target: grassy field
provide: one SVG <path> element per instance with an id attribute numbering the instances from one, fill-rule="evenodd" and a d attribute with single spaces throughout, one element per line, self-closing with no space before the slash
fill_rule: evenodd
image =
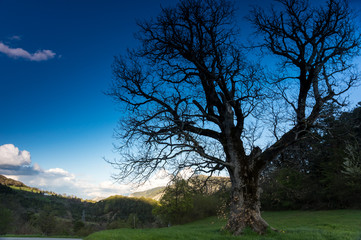
<path id="1" fill-rule="evenodd" d="M 235 237 L 226 232 L 220 230 L 224 226 L 225 222 L 214 217 L 184 225 L 157 229 L 121 229 L 98 232 L 89 236 L 84 240 L 166 240 L 170 239 L 183 240 L 226 240 L 230 239 L 255 240 L 361 240 L 361 210 L 336 210 L 332 211 L 296 211 L 274 212 L 265 212 L 263 215 L 270 225 L 281 231 L 279 232 L 270 232 L 266 235 L 260 236 L 248 230 L 241 236 Z"/>

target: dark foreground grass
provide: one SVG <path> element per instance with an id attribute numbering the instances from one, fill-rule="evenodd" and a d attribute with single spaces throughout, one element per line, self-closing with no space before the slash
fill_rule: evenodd
<path id="1" fill-rule="evenodd" d="M 170 239 L 181 240 L 226 240 L 230 239 L 234 240 L 238 239 L 247 240 L 361 240 L 361 210 L 336 210 L 332 211 L 296 211 L 274 212 L 266 212 L 262 215 L 268 222 L 272 226 L 281 232 L 269 232 L 268 234 L 260 236 L 249 230 L 248 230 L 241 236 L 235 237 L 221 230 L 225 223 L 225 220 L 220 220 L 214 217 L 188 224 L 166 228 L 154 229 L 121 229 L 98 232 L 89 236 L 84 240 L 166 240 Z"/>

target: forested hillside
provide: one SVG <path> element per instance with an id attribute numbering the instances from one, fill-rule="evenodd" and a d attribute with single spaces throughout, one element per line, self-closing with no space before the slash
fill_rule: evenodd
<path id="1" fill-rule="evenodd" d="M 156 200 L 160 200 L 162 196 L 165 189 L 165 187 L 156 187 L 151 189 L 139 192 L 135 192 L 130 195 L 130 197 L 141 197 L 150 198 Z"/>
<path id="2" fill-rule="evenodd" d="M 29 188 L 29 187 L 22 183 L 22 182 L 14 180 L 10 178 L 6 178 L 5 176 L 0 175 L 0 184 L 3 185 L 7 186 L 20 187 Z"/>
<path id="3" fill-rule="evenodd" d="M 151 224 L 154 220 L 152 213 L 153 206 L 157 203 L 154 200 L 142 198 L 132 198 L 120 196 L 116 196 L 97 202 L 85 201 L 75 197 L 68 197 L 49 192 L 43 192 L 38 189 L 29 187 L 22 183 L 0 175 L 0 235 L 8 233 L 23 234 L 62 235 L 76 235 L 83 236 L 95 231 L 110 228 L 134 226 L 134 219 L 136 219 L 136 227 L 140 227 Z"/>
<path id="4" fill-rule="evenodd" d="M 303 139 L 300 143 L 289 148 L 281 154 L 276 160 L 272 162 L 272 167 L 263 176 L 263 193 L 262 205 L 264 209 L 330 209 L 361 208 L 361 102 L 357 107 L 350 111 L 341 111 L 336 105 L 329 105 L 322 113 L 322 118 L 318 121 L 317 126 L 311 133 L 308 138 Z"/>

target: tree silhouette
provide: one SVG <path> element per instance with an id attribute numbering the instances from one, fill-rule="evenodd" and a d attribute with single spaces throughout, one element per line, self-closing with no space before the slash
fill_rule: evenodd
<path id="1" fill-rule="evenodd" d="M 118 139 L 118 148 L 121 158 L 111 162 L 119 171 L 118 179 L 133 177 L 146 180 L 155 170 L 165 168 L 177 171 L 190 167 L 196 172 L 213 173 L 224 169 L 228 171 L 231 181 L 231 195 L 230 214 L 226 228 L 238 236 L 247 226 L 261 234 L 266 232 L 269 224 L 261 218 L 259 177 L 268 164 L 288 146 L 300 140 L 314 125 L 324 104 L 329 101 L 341 101 L 337 98 L 355 84 L 357 78 L 352 73 L 351 59 L 359 52 L 360 38 L 353 24 L 353 16 L 346 2 L 330 0 L 320 8 L 311 7 L 307 1 L 289 0 L 278 0 L 280 8 L 273 8 L 268 14 L 259 8 L 254 8 L 249 18 L 260 35 L 264 36 L 261 46 L 268 50 L 282 62 L 282 75 L 264 75 L 261 67 L 247 60 L 240 44 L 233 2 L 222 0 L 183 0 L 175 8 L 163 8 L 157 18 L 139 23 L 140 30 L 137 37 L 141 44 L 139 48 L 128 51 L 127 55 L 115 58 L 113 66 L 113 84 L 108 94 L 120 104 L 122 115 L 115 135 Z M 271 129 L 275 137 L 273 143 L 266 146 L 256 146 L 254 141 L 260 122 L 265 124 L 271 122 Z M 289 106 L 287 114 L 279 115 L 281 106 Z"/>

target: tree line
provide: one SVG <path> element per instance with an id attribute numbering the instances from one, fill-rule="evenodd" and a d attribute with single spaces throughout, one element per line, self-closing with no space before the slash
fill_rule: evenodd
<path id="1" fill-rule="evenodd" d="M 323 111 L 323 115 L 318 122 L 319 128 L 313 131 L 311 135 L 294 146 L 290 147 L 271 163 L 271 167 L 265 173 L 263 177 L 263 205 L 265 209 L 326 209 L 361 208 L 361 187 L 360 183 L 361 177 L 361 102 L 352 111 L 342 111 L 335 105 L 330 105 Z"/>
<path id="2" fill-rule="evenodd" d="M 152 227 L 156 219 L 152 214 L 153 207 L 158 203 L 155 200 L 142 198 L 135 198 L 120 196 L 114 196 L 98 202 L 85 201 L 78 198 L 64 197 L 60 195 L 45 195 L 40 192 L 21 190 L 16 187 L 0 184 L 0 235 L 10 233 L 14 234 L 27 235 L 31 234 L 40 235 L 77 236 L 85 236 L 93 232 L 106 229 L 125 227 Z M 24 184 L 23 188 L 27 188 Z"/>

